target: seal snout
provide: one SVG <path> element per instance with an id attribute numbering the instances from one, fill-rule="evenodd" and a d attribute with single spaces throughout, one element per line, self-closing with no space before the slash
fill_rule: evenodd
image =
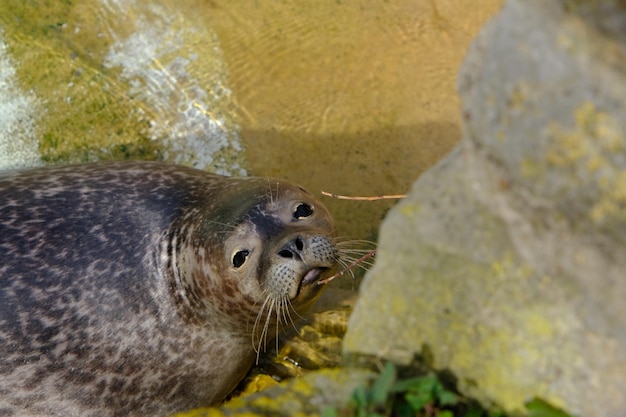
<path id="1" fill-rule="evenodd" d="M 277 298 L 286 296 L 291 300 L 298 298 L 303 301 L 311 298 L 312 294 L 310 288 L 326 273 L 337 264 L 338 252 L 333 240 L 328 236 L 316 233 L 304 233 L 293 234 L 279 246 L 276 251 L 277 263 L 269 270 L 267 284 L 272 293 Z"/>
<path id="2" fill-rule="evenodd" d="M 284 258 L 294 258 L 301 261 L 303 260 L 303 251 L 305 246 L 302 237 L 298 236 L 295 239 L 291 240 L 284 245 L 282 249 L 278 253 L 278 255 Z"/>

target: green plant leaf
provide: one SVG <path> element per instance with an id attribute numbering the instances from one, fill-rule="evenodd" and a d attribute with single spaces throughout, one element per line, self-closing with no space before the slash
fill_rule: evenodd
<path id="1" fill-rule="evenodd" d="M 356 416 L 366 416 L 367 398 L 367 391 L 365 385 L 359 385 L 352 394 L 350 401 L 350 405 L 355 411 Z"/>
<path id="2" fill-rule="evenodd" d="M 534 399 L 526 403 L 525 406 L 529 413 L 529 417 L 570 417 L 570 415 L 560 409 L 555 407 L 543 400 L 539 398 L 534 398 Z"/>
<path id="3" fill-rule="evenodd" d="M 391 362 L 387 362 L 383 371 L 373 384 L 370 390 L 370 399 L 372 404 L 380 406 L 385 405 L 389 396 L 392 387 L 396 379 L 396 370 L 395 365 Z"/>
<path id="4" fill-rule="evenodd" d="M 414 378 L 399 381 L 395 383 L 391 389 L 391 392 L 420 392 L 427 393 L 430 395 L 434 394 L 435 387 L 438 381 L 435 375 L 430 374 Z"/>
<path id="5" fill-rule="evenodd" d="M 336 408 L 332 407 L 328 406 L 330 407 L 325 407 L 321 410 L 320 417 L 337 417 L 340 415 L 339 414 Z"/>
<path id="6" fill-rule="evenodd" d="M 414 411 L 419 411 L 423 409 L 426 405 L 433 402 L 432 395 L 421 393 L 407 393 L 404 398 Z"/>
<path id="7" fill-rule="evenodd" d="M 453 405 L 458 403 L 459 401 L 459 396 L 456 394 L 450 391 L 444 390 L 440 391 L 437 396 L 439 403 L 442 405 Z"/>

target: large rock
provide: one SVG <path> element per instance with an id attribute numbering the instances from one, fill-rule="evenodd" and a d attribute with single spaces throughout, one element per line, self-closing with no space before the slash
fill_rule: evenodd
<path id="1" fill-rule="evenodd" d="M 538 396 L 571 412 L 589 417 L 626 416 L 626 211 L 626 7 L 623 2 L 511 0 L 473 43 L 459 78 L 464 114 L 464 139 L 457 149 L 417 181 L 409 197 L 392 211 L 382 226 L 378 261 L 361 288 L 362 293 L 350 320 L 344 346 L 345 355 L 365 354 L 385 357 L 406 363 L 415 355 L 428 353 L 435 368 L 451 370 L 458 378 L 460 390 L 483 401 L 497 404 L 509 411 L 522 410 L 524 402 Z"/>

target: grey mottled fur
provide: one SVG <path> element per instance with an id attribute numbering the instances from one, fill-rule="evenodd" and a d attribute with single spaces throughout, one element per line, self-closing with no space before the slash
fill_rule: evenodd
<path id="1" fill-rule="evenodd" d="M 243 179 L 226 178 L 191 169 L 155 163 L 123 162 L 37 169 L 0 174 L 0 416 L 158 416 L 221 401 L 243 377 L 255 358 L 253 339 L 259 338 L 264 320 L 274 329 L 276 318 L 257 318 L 265 300 L 288 294 L 295 309 L 310 303 L 320 286 L 300 284 L 303 275 L 312 267 L 328 268 L 336 265 L 336 250 L 331 238 L 332 225 L 329 213 L 301 188 L 263 178 Z M 232 253 L 245 245 L 252 247 L 248 262 L 242 268 L 232 269 Z M 315 207 L 315 215 L 300 219 L 291 215 L 294 202 L 305 201 Z"/>

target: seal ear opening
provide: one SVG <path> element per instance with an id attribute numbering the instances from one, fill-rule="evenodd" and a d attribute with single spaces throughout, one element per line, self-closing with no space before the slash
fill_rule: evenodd
<path id="1" fill-rule="evenodd" d="M 235 268 L 239 268 L 240 267 L 244 264 L 248 257 L 251 251 L 247 250 L 240 250 L 236 252 L 235 252 L 232 258 L 232 264 Z"/>

